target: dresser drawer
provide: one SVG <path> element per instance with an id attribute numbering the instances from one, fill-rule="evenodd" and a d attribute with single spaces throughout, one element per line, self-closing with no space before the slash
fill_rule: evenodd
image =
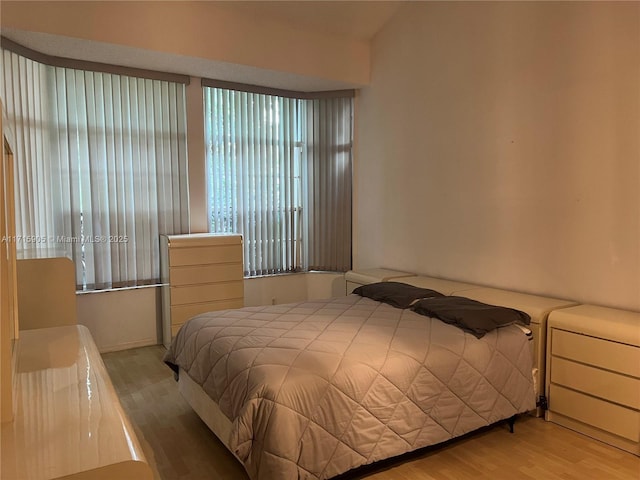
<path id="1" fill-rule="evenodd" d="M 181 248 L 202 247 L 226 245 L 242 245 L 242 236 L 238 234 L 201 234 L 193 234 L 171 235 L 165 236 L 170 247 L 174 249 Z"/>
<path id="2" fill-rule="evenodd" d="M 176 266 L 193 265 L 201 265 L 225 263 L 242 263 L 242 248 L 238 245 L 216 245 L 214 246 L 203 247 L 179 248 L 169 249 L 169 265 L 171 269 Z"/>
<path id="3" fill-rule="evenodd" d="M 627 408 L 568 389 L 551 383 L 549 391 L 549 406 L 550 410 L 619 436 L 637 443 L 640 439 L 640 412 Z"/>
<path id="4" fill-rule="evenodd" d="M 244 291 L 243 288 L 243 281 L 236 281 L 223 283 L 197 285 L 177 287 L 171 287 L 171 306 L 194 303 L 198 303 L 209 302 L 219 300 L 243 298 Z"/>
<path id="5" fill-rule="evenodd" d="M 551 382 L 582 392 L 632 408 L 640 409 L 640 380 L 638 379 L 556 357 L 552 358 L 551 374 Z"/>
<path id="6" fill-rule="evenodd" d="M 228 264 L 202 265 L 172 267 L 169 274 L 171 286 L 177 286 L 210 283 L 233 281 L 243 277 L 243 265 L 240 263 L 230 263 Z"/>
<path id="7" fill-rule="evenodd" d="M 640 379 L 640 348 L 606 340 L 560 330 L 553 328 L 552 332 L 551 345 L 551 355 L 562 357 L 635 377 Z"/>
<path id="8" fill-rule="evenodd" d="M 181 325 L 191 318 L 201 313 L 228 309 L 243 308 L 243 299 L 227 299 L 218 301 L 183 305 L 171 306 L 171 317 L 172 325 Z"/>

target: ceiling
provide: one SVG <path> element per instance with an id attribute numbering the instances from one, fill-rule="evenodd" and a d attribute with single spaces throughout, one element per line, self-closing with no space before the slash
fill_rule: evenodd
<path id="1" fill-rule="evenodd" d="M 2 28 L 2 35 L 28 48 L 50 55 L 90 61 L 185 74 L 197 77 L 256 84 L 278 88 L 303 91 L 317 91 L 353 88 L 358 86 L 338 81 L 317 78 L 248 66 L 152 51 L 142 49 L 38 32 L 32 32 L 7 28 Z M 350 39 L 365 41 L 371 40 L 401 6 L 404 1 L 320 1 L 310 0 L 288 1 L 256 1 L 228 0 L 221 3 L 223 8 L 234 10 L 249 15 L 295 25 L 319 33 L 337 35 Z"/>
<path id="2" fill-rule="evenodd" d="M 403 2 L 402 0 L 388 1 L 345 1 L 341 0 L 325 1 L 306 0 L 290 1 L 254 1 L 232 0 L 225 2 L 225 7 L 249 14 L 281 21 L 293 24 L 322 33 L 329 33 L 359 40 L 370 40 L 396 12 Z"/>

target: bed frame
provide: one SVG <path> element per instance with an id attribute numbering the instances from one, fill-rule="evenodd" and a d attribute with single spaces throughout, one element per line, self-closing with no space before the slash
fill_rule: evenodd
<path id="1" fill-rule="evenodd" d="M 197 383 L 191 379 L 187 373 L 180 369 L 178 375 L 178 388 L 180 392 L 192 408 L 210 429 L 233 455 L 240 461 L 236 454 L 229 446 L 232 423 L 227 416 L 223 414 L 217 403 L 213 401 Z"/>

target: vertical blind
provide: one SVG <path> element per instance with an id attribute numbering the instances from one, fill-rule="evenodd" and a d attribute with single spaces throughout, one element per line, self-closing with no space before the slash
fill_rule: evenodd
<path id="1" fill-rule="evenodd" d="M 300 114 L 301 104 L 300 100 L 205 87 L 205 128 L 207 141 L 209 209 L 211 231 L 221 233 L 239 232 L 243 234 L 245 271 L 249 276 L 294 271 L 299 255 L 299 236 L 300 193 L 298 168 L 300 153 Z"/>
<path id="2" fill-rule="evenodd" d="M 242 233 L 244 240 L 245 274 L 251 276 L 297 271 L 316 270 L 347 271 L 351 266 L 351 179 L 353 98 L 304 99 L 218 88 L 204 87 L 206 150 L 207 154 L 210 230 L 219 233 Z"/>
<path id="3" fill-rule="evenodd" d="M 106 288 L 152 283 L 160 279 L 158 234 L 188 232 L 188 210 L 185 87 L 180 83 L 43 65 L 4 49 L 2 87 L 8 116 L 18 142 L 15 157 L 18 162 L 16 175 L 18 248 L 38 257 L 43 249 L 67 252 L 75 261 L 77 282 L 80 288 Z"/>
<path id="4" fill-rule="evenodd" d="M 303 207 L 307 240 L 304 244 L 305 269 L 313 270 L 348 271 L 351 267 L 352 186 L 352 179 L 353 99 L 341 97 L 307 100 L 306 137 L 306 156 L 303 166 L 303 173 L 306 180 L 306 189 Z"/>

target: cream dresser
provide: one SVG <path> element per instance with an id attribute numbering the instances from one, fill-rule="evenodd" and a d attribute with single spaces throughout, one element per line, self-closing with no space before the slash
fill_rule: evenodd
<path id="1" fill-rule="evenodd" d="M 587 305 L 581 305 L 551 312 L 548 322 L 547 396 L 549 404 L 546 419 L 575 430 L 640 456 L 640 313 Z"/>
<path id="2" fill-rule="evenodd" d="M 203 312 L 243 307 L 244 303 L 242 235 L 196 234 L 186 235 L 161 235 L 162 310 L 163 314 L 163 344 L 167 347 L 181 326 L 190 318 Z"/>

